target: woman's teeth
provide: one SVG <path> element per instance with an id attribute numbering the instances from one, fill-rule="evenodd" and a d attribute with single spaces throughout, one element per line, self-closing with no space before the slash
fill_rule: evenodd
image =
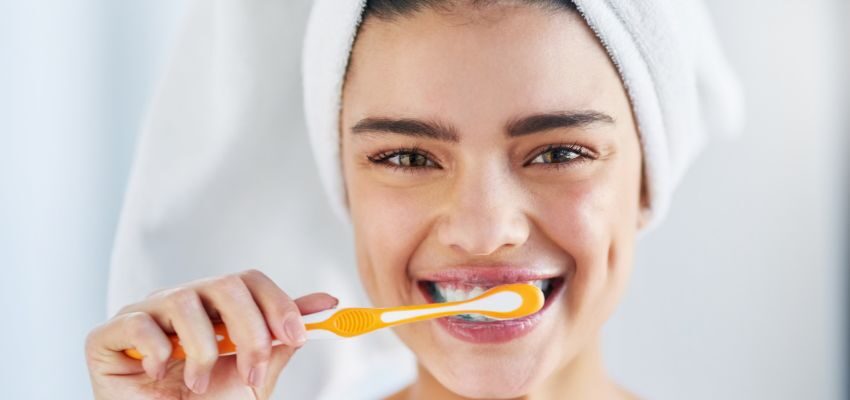
<path id="1" fill-rule="evenodd" d="M 468 300 L 479 296 L 495 285 L 487 286 L 479 286 L 460 284 L 453 282 L 427 282 L 427 287 L 432 299 L 434 303 L 454 302 Z M 497 320 L 477 314 L 461 314 L 454 317 L 465 320 L 478 322 L 493 321 Z M 526 282 L 539 288 L 547 296 L 553 279 L 543 279 Z"/>

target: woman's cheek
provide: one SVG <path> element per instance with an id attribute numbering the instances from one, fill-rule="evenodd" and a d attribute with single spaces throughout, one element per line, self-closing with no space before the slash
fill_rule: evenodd
<path id="1" fill-rule="evenodd" d="M 357 200 L 351 204 L 352 218 L 356 228 L 355 239 L 357 243 L 358 265 L 364 285 L 373 302 L 379 306 L 392 306 L 404 304 L 410 301 L 411 285 L 406 269 L 412 254 L 427 233 L 425 229 L 428 225 L 421 220 L 427 214 L 427 207 L 411 193 L 395 188 L 387 188 L 380 185 L 360 186 L 358 191 L 351 191 Z"/>
<path id="2" fill-rule="evenodd" d="M 581 316 L 591 313 L 592 305 L 604 292 L 608 278 L 608 252 L 612 239 L 611 222 L 614 212 L 610 188 L 598 179 L 589 179 L 581 182 L 571 182 L 558 188 L 542 198 L 546 199 L 538 206 L 547 214 L 542 218 L 538 218 L 542 223 L 541 229 L 572 259 L 572 274 L 569 278 L 566 295 L 568 311 L 571 319 L 575 318 L 574 324 L 585 319 Z"/>
<path id="3" fill-rule="evenodd" d="M 536 198 L 540 199 L 536 207 L 540 216 L 537 219 L 541 225 L 541 229 L 565 251 L 573 257 L 586 258 L 604 237 L 609 224 L 606 215 L 608 207 L 604 204 L 607 200 L 603 189 L 591 180 L 582 182 L 565 184 L 548 188 L 545 194 L 538 191 Z"/>

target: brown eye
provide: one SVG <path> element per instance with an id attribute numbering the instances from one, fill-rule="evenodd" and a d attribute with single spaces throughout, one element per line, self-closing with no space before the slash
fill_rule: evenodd
<path id="1" fill-rule="evenodd" d="M 395 164 L 406 167 L 422 167 L 433 166 L 433 161 L 429 166 L 429 161 L 427 157 L 421 154 L 415 153 L 402 153 L 390 158 Z"/>
<path id="2" fill-rule="evenodd" d="M 553 164 L 566 163 L 584 156 L 580 150 L 562 146 L 558 146 L 549 148 L 538 155 L 527 164 Z"/>
<path id="3" fill-rule="evenodd" d="M 382 164 L 389 167 L 413 170 L 418 169 L 439 168 L 439 166 L 429 155 L 417 150 L 397 150 L 381 154 L 374 157 L 368 157 L 372 162 L 378 164 Z"/>

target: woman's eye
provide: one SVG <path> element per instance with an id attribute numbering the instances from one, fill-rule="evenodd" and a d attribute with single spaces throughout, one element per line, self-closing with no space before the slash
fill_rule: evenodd
<path id="1" fill-rule="evenodd" d="M 414 169 L 419 168 L 438 168 L 437 164 L 427 155 L 419 151 L 403 150 L 398 151 L 394 151 L 386 154 L 382 154 L 375 157 L 370 157 L 371 162 L 388 165 L 393 167 Z"/>
<path id="2" fill-rule="evenodd" d="M 559 164 L 566 163 L 585 156 L 581 150 L 575 148 L 563 146 L 554 146 L 547 149 L 539 154 L 527 164 Z"/>

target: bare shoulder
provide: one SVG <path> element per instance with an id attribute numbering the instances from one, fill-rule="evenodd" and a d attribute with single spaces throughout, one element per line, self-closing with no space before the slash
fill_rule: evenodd
<path id="1" fill-rule="evenodd" d="M 623 387 L 619 385 L 614 385 L 614 399 L 619 400 L 641 400 L 641 398 Z M 410 394 L 410 387 L 408 386 L 397 392 L 385 398 L 385 400 L 405 400 L 409 398 Z"/>
<path id="2" fill-rule="evenodd" d="M 635 394 L 623 387 L 619 385 L 615 385 L 616 395 L 616 399 L 627 400 L 641 400 L 641 398 Z"/>
<path id="3" fill-rule="evenodd" d="M 410 387 L 408 386 L 397 392 L 387 397 L 385 400 L 404 400 L 409 398 Z"/>

